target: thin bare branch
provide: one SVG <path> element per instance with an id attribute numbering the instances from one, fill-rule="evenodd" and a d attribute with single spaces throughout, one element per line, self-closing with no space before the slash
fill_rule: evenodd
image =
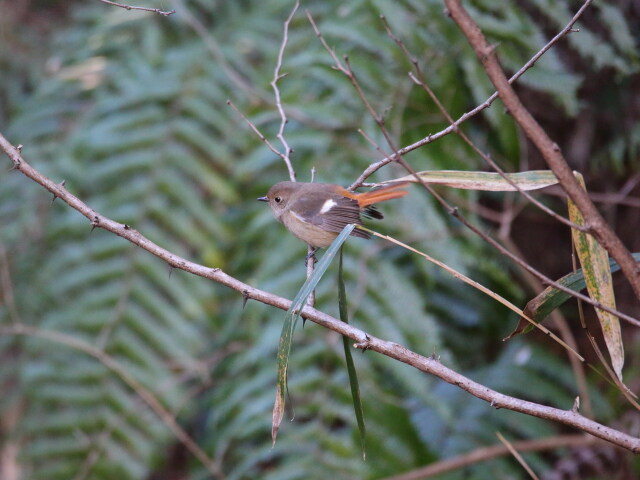
<path id="1" fill-rule="evenodd" d="M 441 461 L 398 475 L 388 477 L 382 480 L 423 480 L 440 475 L 509 454 L 507 447 L 503 445 L 496 445 L 488 447 L 482 447 L 465 454 Z M 594 445 L 600 443 L 595 437 L 574 434 L 551 437 L 541 439 L 512 442 L 513 447 L 522 452 L 545 451 L 563 448 L 575 448 Z"/>
<path id="2" fill-rule="evenodd" d="M 290 154 L 292 151 L 284 136 L 284 128 L 288 122 L 286 113 L 283 107 L 280 91 L 277 85 L 278 81 L 286 75 L 280 73 L 282 65 L 284 53 L 288 40 L 289 25 L 293 18 L 299 7 L 299 1 L 297 0 L 290 14 L 284 23 L 283 34 L 283 39 L 278 54 L 276 66 L 274 70 L 274 76 L 271 85 L 274 91 L 276 101 L 276 105 L 281 118 L 280 127 L 277 136 L 283 146 L 284 150 L 282 157 L 287 167 L 289 175 L 291 181 L 296 182 L 296 175 L 291 163 Z"/>
<path id="3" fill-rule="evenodd" d="M 255 124 L 254 124 L 235 106 L 231 100 L 227 100 L 227 104 L 243 119 L 259 138 L 262 142 L 266 144 L 269 149 L 275 154 L 282 158 L 286 163 L 287 161 L 285 155 L 275 148 L 269 141 L 260 131 Z"/>
<path id="4" fill-rule="evenodd" d="M 21 323 L 8 326 L 0 326 L 0 336 L 17 335 L 36 337 L 41 338 L 58 343 L 82 352 L 94 358 L 114 373 L 138 395 L 156 414 L 193 455 L 198 459 L 214 478 L 224 478 L 218 463 L 209 457 L 177 422 L 175 418 L 162 404 L 155 395 L 130 374 L 126 368 L 105 352 L 77 337 L 54 331 L 41 329 Z"/>
<path id="5" fill-rule="evenodd" d="M 456 120 L 453 124 L 437 133 L 431 134 L 412 144 L 400 149 L 397 153 L 401 155 L 408 153 L 449 134 L 455 132 L 458 126 L 485 109 L 490 107 L 494 101 L 498 98 L 498 92 L 494 92 L 487 100 L 470 111 L 464 114 Z M 513 83 L 537 62 L 537 60 L 561 39 L 569 33 L 574 31 L 573 26 L 591 1 L 589 0 L 578 11 L 567 25 L 527 62 L 509 79 L 509 83 Z M 395 156 L 390 156 L 373 163 L 367 167 L 351 186 L 351 188 L 355 188 L 365 181 L 371 175 L 381 168 L 394 160 Z"/>
<path id="6" fill-rule="evenodd" d="M 512 456 L 516 459 L 529 475 L 533 480 L 539 480 L 539 478 L 527 463 L 517 450 L 500 432 L 495 432 L 501 442 L 506 446 Z"/>
<path id="7" fill-rule="evenodd" d="M 103 3 L 122 8 L 128 10 L 137 10 L 146 11 L 158 14 L 164 16 L 168 16 L 174 14 L 176 10 L 164 11 L 157 8 L 150 8 L 144 7 L 134 6 L 123 4 L 108 0 L 97 0 Z"/>
<path id="8" fill-rule="evenodd" d="M 455 133 L 477 153 L 482 159 L 523 196 L 532 203 L 553 218 L 570 227 L 582 231 L 586 231 L 587 227 L 573 223 L 568 219 L 555 212 L 539 201 L 528 192 L 522 189 L 508 177 L 505 171 L 486 153 L 479 148 L 464 132 L 460 127 L 455 129 Z M 428 94 L 448 121 L 453 125 L 454 121 L 448 111 L 442 104 L 428 84 L 427 84 L 417 63 L 413 63 L 417 76 L 410 73 L 410 77 L 415 84 L 421 86 Z M 397 42 L 403 43 L 398 38 Z M 407 49 L 403 48 L 404 52 Z"/>

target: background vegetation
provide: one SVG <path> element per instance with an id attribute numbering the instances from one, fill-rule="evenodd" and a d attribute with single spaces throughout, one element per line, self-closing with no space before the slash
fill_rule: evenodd
<path id="1" fill-rule="evenodd" d="M 356 355 L 368 429 L 366 461 L 362 461 L 339 336 L 310 323 L 296 331 L 290 364 L 290 392 L 296 420 L 284 423 L 275 448 L 270 441 L 271 409 L 275 392 L 275 356 L 283 313 L 253 301 L 244 306 L 240 294 L 180 271 L 171 274 L 159 259 L 100 229 L 92 232 L 87 220 L 8 167 L 0 170 L 0 323 L 17 321 L 79 337 L 114 357 L 143 385 L 152 390 L 202 448 L 220 463 L 226 478 L 383 478 L 495 443 L 497 430 L 514 441 L 564 433 L 558 425 L 500 410 L 402 364 L 376 354 Z M 229 98 L 272 140 L 280 123 L 270 86 L 283 27 L 293 3 L 281 0 L 224 2 L 194 1 L 142 5 L 179 10 L 170 17 L 123 10 L 94 1 L 75 2 L 14 0 L 2 6 L 0 64 L 0 127 L 12 142 L 23 144 L 24 157 L 101 213 L 132 226 L 167 249 L 205 265 L 219 267 L 250 284 L 290 298 L 304 281 L 304 245 L 284 231 L 255 199 L 287 174 L 284 166 L 225 103 Z M 206 478 L 206 472 L 132 390 L 100 362 L 66 346 L 36 337 L 0 337 L 0 433 L 3 470 L 15 465 L 21 479 Z M 403 251 L 381 242 L 350 240 L 345 257 L 352 321 L 364 330 L 427 355 L 434 351 L 446 364 L 498 391 L 569 409 L 578 391 L 565 353 L 535 334 L 502 343 L 518 319 L 500 305 Z M 602 201 L 601 207 L 632 251 L 640 251 L 638 204 L 640 128 L 639 56 L 640 11 L 633 1 L 591 6 L 576 33 L 551 50 L 519 83 L 519 92 Z M 398 145 L 406 145 L 448 126 L 428 97 L 406 76 L 412 65 L 385 33 L 380 13 L 417 58 L 442 103 L 457 117 L 485 100 L 493 91 L 467 43 L 437 1 L 313 1 L 305 5 L 338 55 L 347 54 L 370 100 L 383 112 Z M 380 154 L 356 132 L 360 127 L 382 145 L 383 139 L 347 79 L 336 72 L 301 10 L 293 20 L 279 84 L 290 121 L 285 131 L 299 179 L 307 181 L 314 166 L 317 180 L 348 184 Z M 373 227 L 415 245 L 522 306 L 534 294 L 516 269 L 457 223 L 416 187 L 408 197 L 384 206 L 385 222 Z M 570 233 L 512 195 L 481 195 L 441 190 L 473 220 L 515 246 L 537 268 L 556 278 L 571 270 Z M 504 67 L 513 73 L 571 18 L 574 3 L 531 0 L 507 4 L 478 0 L 468 5 L 471 13 L 498 48 Z M 508 171 L 544 168 L 539 156 L 525 141 L 499 102 L 463 128 Z M 589 447 L 583 455 L 567 450 L 525 456 L 533 468 L 553 479 L 565 469 L 587 478 L 600 476 L 595 460 L 624 479 L 640 473 L 638 461 L 617 449 Z M 482 163 L 457 137 L 448 136 L 405 157 L 416 169 L 486 169 Z M 628 431 L 639 416 L 598 375 L 588 374 L 595 418 Z M 441 476 L 448 479 L 526 478 L 513 458 L 504 457 Z M 318 290 L 318 308 L 337 315 L 337 292 L 333 269 Z M 638 336 L 627 327 L 628 385 L 638 387 Z M 637 316 L 640 311 L 624 281 L 618 287 L 620 308 Z M 374 177 L 382 181 L 403 173 L 390 165 Z M 545 202 L 564 213 L 563 199 L 544 195 Z M 575 306 L 565 312 L 575 319 Z"/>

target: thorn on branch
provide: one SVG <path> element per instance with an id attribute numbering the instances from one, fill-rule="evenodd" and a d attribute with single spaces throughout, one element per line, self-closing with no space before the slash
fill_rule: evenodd
<path id="1" fill-rule="evenodd" d="M 168 265 L 168 276 L 170 280 L 173 271 L 175 267 L 173 265 L 169 264 Z"/>
<path id="2" fill-rule="evenodd" d="M 91 233 L 97 227 L 99 227 L 99 218 L 96 214 L 96 216 L 94 216 L 91 222 L 92 227 L 91 229 Z"/>
<path id="3" fill-rule="evenodd" d="M 578 413 L 580 408 L 580 398 L 578 395 L 575 399 L 572 407 L 571 410 L 574 413 Z"/>
<path id="4" fill-rule="evenodd" d="M 363 353 L 370 349 L 371 347 L 371 338 L 369 334 L 365 333 L 365 340 L 354 344 L 354 348 L 361 349 Z"/>
<path id="5" fill-rule="evenodd" d="M 244 309 L 246 305 L 249 298 L 249 294 L 248 290 L 244 289 L 242 292 L 243 301 L 242 306 L 243 310 Z"/>
<path id="6" fill-rule="evenodd" d="M 61 181 L 63 182 L 58 183 L 58 187 L 59 185 L 63 189 L 66 183 L 66 180 Z M 51 203 L 52 204 L 58 197 L 54 192 L 53 197 Z"/>

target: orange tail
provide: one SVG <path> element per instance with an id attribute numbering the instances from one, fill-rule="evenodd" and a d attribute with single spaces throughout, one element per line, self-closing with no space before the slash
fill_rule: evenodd
<path id="1" fill-rule="evenodd" d="M 360 208 L 363 208 L 373 204 L 402 197 L 406 195 L 409 191 L 405 190 L 399 190 L 397 189 L 405 187 L 411 182 L 403 182 L 383 187 L 373 191 L 357 194 L 355 198 L 357 199 Z"/>

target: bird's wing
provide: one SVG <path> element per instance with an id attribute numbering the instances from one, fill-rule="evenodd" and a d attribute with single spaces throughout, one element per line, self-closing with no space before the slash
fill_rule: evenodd
<path id="1" fill-rule="evenodd" d="M 298 200 L 296 207 L 296 213 L 298 217 L 327 231 L 339 233 L 347 224 L 355 224 L 362 225 L 362 221 L 360 217 L 360 209 L 357 200 L 345 197 L 338 194 L 333 194 L 323 202 L 319 201 L 314 195 L 308 195 Z M 354 228 L 352 235 L 365 238 L 369 238 L 370 235 L 363 231 Z M 327 197 L 325 192 L 322 197 Z"/>

